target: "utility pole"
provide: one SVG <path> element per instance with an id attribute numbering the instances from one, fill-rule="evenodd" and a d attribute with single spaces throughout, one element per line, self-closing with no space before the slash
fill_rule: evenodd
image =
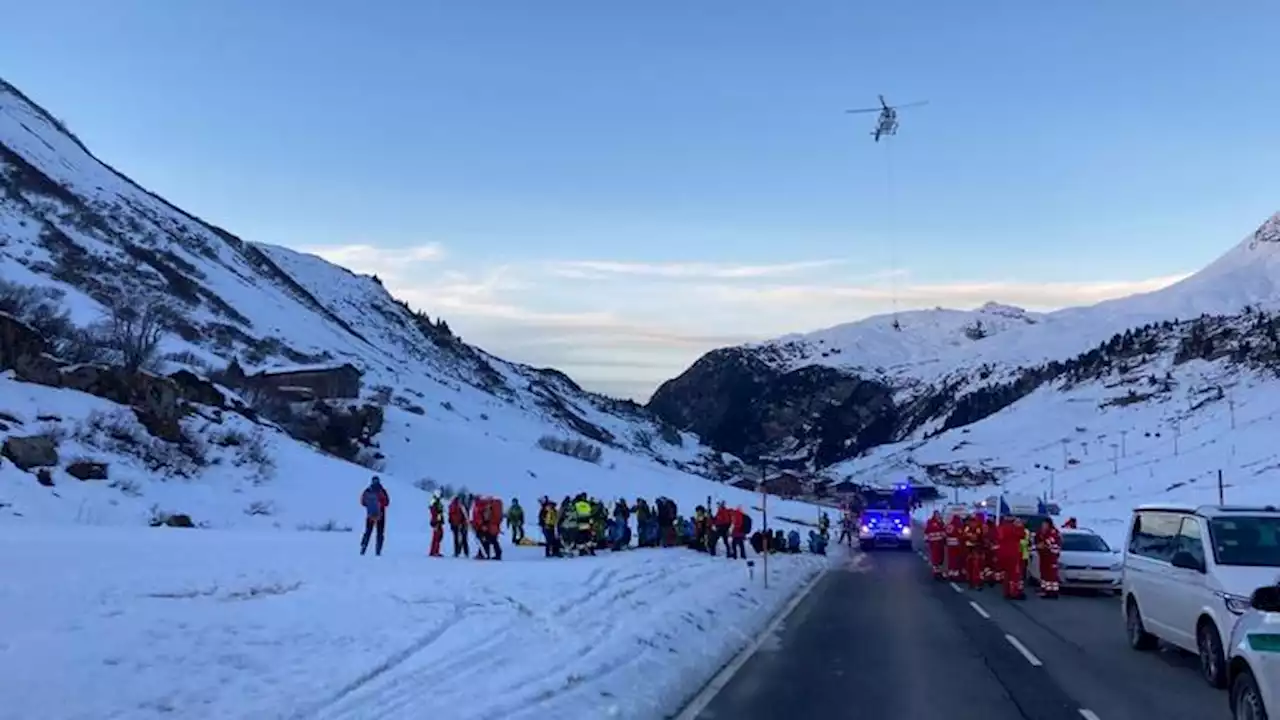
<path id="1" fill-rule="evenodd" d="M 1049 480 L 1049 497 L 1052 501 L 1055 497 L 1055 471 L 1050 468 L 1049 471 L 1050 475 Z"/>
<path id="2" fill-rule="evenodd" d="M 1120 446 L 1121 457 L 1127 457 L 1126 446 L 1126 436 L 1129 431 L 1127 430 L 1120 430 L 1121 441 Z"/>
<path id="3" fill-rule="evenodd" d="M 1070 441 L 1069 438 L 1063 438 L 1061 441 L 1063 449 L 1063 468 L 1065 471 L 1068 466 L 1069 456 L 1068 450 L 1068 446 Z"/>
<path id="4" fill-rule="evenodd" d="M 1115 443 L 1111 443 L 1110 446 L 1112 450 L 1113 470 L 1113 474 L 1118 474 L 1118 460 L 1119 456 L 1118 451 L 1119 446 Z"/>
<path id="5" fill-rule="evenodd" d="M 1236 428 L 1235 411 L 1234 413 L 1235 406 L 1235 402 L 1232 395 L 1228 395 L 1227 400 L 1229 410 L 1230 426 L 1231 430 Z"/>
<path id="6" fill-rule="evenodd" d="M 1217 477 L 1218 497 L 1219 505 L 1224 505 L 1224 492 L 1223 473 L 1220 468 L 1217 472 Z"/>
<path id="7" fill-rule="evenodd" d="M 1174 454 L 1176 457 L 1179 453 L 1180 422 L 1176 419 L 1172 422 L 1172 427 L 1174 434 L 1173 443 L 1174 441 Z"/>
<path id="8" fill-rule="evenodd" d="M 760 468 L 760 490 L 762 497 L 762 531 L 765 541 L 762 565 L 764 588 L 768 590 L 768 559 L 772 546 L 768 528 L 767 494 L 766 489 L 767 472 L 763 465 Z"/>

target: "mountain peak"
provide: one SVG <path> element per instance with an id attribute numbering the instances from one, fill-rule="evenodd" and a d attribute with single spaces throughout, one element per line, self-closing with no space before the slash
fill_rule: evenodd
<path id="1" fill-rule="evenodd" d="M 1249 248 L 1254 249 L 1260 244 L 1265 243 L 1275 245 L 1280 245 L 1280 212 L 1277 212 L 1267 220 L 1254 232 L 1249 241 Z"/>

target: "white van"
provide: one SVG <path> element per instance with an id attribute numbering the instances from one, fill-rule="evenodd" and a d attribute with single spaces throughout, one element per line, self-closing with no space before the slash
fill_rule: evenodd
<path id="1" fill-rule="evenodd" d="M 1122 575 L 1123 608 L 1130 645 L 1139 651 L 1154 648 L 1159 639 L 1199 655 L 1202 675 L 1213 687 L 1226 687 L 1227 676 L 1224 650 L 1237 619 L 1250 608 L 1250 596 L 1256 588 L 1280 582 L 1280 513 L 1274 506 L 1258 507 L 1146 505 L 1134 509 L 1125 550 Z"/>

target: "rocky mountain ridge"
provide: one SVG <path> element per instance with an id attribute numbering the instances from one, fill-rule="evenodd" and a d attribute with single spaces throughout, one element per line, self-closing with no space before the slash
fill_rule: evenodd
<path id="1" fill-rule="evenodd" d="M 713 350 L 656 391 L 648 407 L 677 426 L 697 433 L 717 448 L 743 457 L 812 470 L 832 466 L 885 444 L 928 437 L 990 417 L 1043 387 L 1069 387 L 1118 357 L 1130 365 L 1148 365 L 1167 355 L 1181 362 L 1194 355 L 1235 364 L 1242 370 L 1275 367 L 1268 334 L 1280 300 L 1280 213 L 1203 270 L 1160 290 L 1083 307 L 1039 314 L 992 302 L 972 311 L 942 309 L 911 311 L 749 345 Z M 1188 354 L 1183 345 L 1198 346 L 1192 330 L 1210 320 L 1233 327 L 1247 339 L 1242 350 L 1223 354 L 1222 344 Z"/>

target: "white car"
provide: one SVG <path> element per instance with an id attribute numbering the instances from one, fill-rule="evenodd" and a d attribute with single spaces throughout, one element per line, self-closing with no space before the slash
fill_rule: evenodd
<path id="1" fill-rule="evenodd" d="M 1059 563 L 1059 586 L 1064 589 L 1086 589 L 1112 593 L 1120 593 L 1123 559 L 1119 551 L 1111 548 L 1100 536 L 1086 529 L 1059 529 L 1062 541 Z M 1030 579 L 1037 585 L 1040 581 L 1040 572 L 1037 551 L 1033 551 L 1028 567 Z"/>
<path id="2" fill-rule="evenodd" d="M 1273 585 L 1256 589 L 1250 600 L 1251 608 L 1240 617 L 1231 634 L 1228 661 L 1229 704 L 1234 720 L 1266 720 L 1280 701 L 1280 605 L 1280 586 Z"/>
<path id="3" fill-rule="evenodd" d="M 1201 674 L 1210 685 L 1220 688 L 1227 686 L 1228 676 L 1225 650 L 1238 619 L 1250 609 L 1250 598 L 1256 588 L 1276 584 L 1280 573 L 1280 513 L 1274 506 L 1254 507 L 1147 505 L 1135 509 L 1131 520 L 1122 578 L 1123 610 L 1129 642 L 1135 650 L 1154 649 L 1158 639 L 1199 655 Z"/>

